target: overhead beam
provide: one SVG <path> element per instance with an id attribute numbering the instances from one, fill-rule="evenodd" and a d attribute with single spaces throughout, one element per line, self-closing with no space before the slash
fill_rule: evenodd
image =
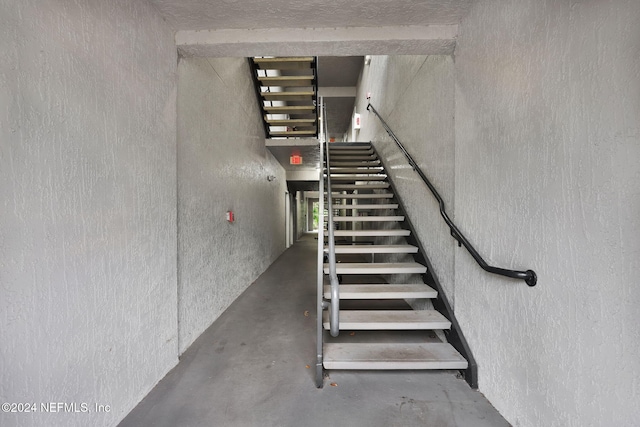
<path id="1" fill-rule="evenodd" d="M 355 85 L 350 87 L 318 87 L 318 96 L 326 98 L 335 97 L 356 97 L 356 89 Z"/>
<path id="2" fill-rule="evenodd" d="M 286 181 L 319 181 L 319 170 L 308 168 L 304 169 L 294 170 L 286 170 Z"/>
<path id="3" fill-rule="evenodd" d="M 177 47 L 183 55 L 207 57 L 248 57 L 269 55 L 274 56 L 294 56 L 315 55 L 319 56 L 408 54 L 437 55 L 452 55 L 458 31 L 458 25 L 428 25 L 423 26 L 357 27 L 317 28 L 228 29 L 191 31 L 178 31 L 175 37 Z"/>

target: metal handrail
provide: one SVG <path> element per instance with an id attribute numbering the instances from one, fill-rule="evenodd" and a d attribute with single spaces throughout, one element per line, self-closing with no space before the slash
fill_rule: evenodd
<path id="1" fill-rule="evenodd" d="M 318 226 L 318 245 L 317 268 L 317 306 L 316 331 L 317 335 L 316 380 L 316 386 L 321 389 L 323 385 L 323 312 L 325 307 L 324 296 L 324 201 L 324 167 L 322 163 L 322 158 L 324 150 L 324 142 L 322 137 L 319 140 L 320 167 L 319 180 L 319 196 L 318 205 L 319 209 Z"/>
<path id="2" fill-rule="evenodd" d="M 332 204 L 332 192 L 330 166 L 330 155 L 329 144 L 325 143 L 327 187 L 328 233 L 328 250 L 329 272 L 331 297 L 329 313 L 330 321 L 330 335 L 336 338 L 339 334 L 339 307 L 340 303 L 339 296 L 339 282 L 336 271 L 335 243 L 334 232 L 333 209 Z M 326 105 L 322 102 L 321 107 L 323 110 L 322 118 L 325 138 L 327 135 L 328 128 L 326 120 Z"/>
<path id="3" fill-rule="evenodd" d="M 373 112 L 381 122 L 385 130 L 398 146 L 405 156 L 413 170 L 420 176 L 438 202 L 440 213 L 447 225 L 449 226 L 451 234 L 458 242 L 459 246 L 463 245 L 483 270 L 495 274 L 511 278 L 524 280 L 528 286 L 535 286 L 537 282 L 537 274 L 532 270 L 520 271 L 501 268 L 488 265 L 485 261 L 471 244 L 448 216 L 445 209 L 445 205 L 443 200 L 435 188 L 387 124 L 374 107 L 369 103 L 366 110 Z"/>

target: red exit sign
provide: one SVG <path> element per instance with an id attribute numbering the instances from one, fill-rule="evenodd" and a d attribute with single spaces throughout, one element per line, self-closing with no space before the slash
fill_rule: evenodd
<path id="1" fill-rule="evenodd" d="M 299 155 L 295 154 L 290 156 L 290 164 L 293 165 L 298 165 L 302 164 L 302 157 Z"/>

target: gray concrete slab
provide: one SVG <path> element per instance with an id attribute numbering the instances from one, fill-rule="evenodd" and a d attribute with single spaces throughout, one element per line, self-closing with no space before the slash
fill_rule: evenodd
<path id="1" fill-rule="evenodd" d="M 316 389 L 314 379 L 315 346 L 316 240 L 308 235 L 287 251 L 226 310 L 183 355 L 180 362 L 121 423 L 120 427 L 137 426 L 379 426 L 481 427 L 510 426 L 479 392 L 473 390 L 452 371 L 433 372 L 411 371 L 330 371 L 324 389 Z"/>

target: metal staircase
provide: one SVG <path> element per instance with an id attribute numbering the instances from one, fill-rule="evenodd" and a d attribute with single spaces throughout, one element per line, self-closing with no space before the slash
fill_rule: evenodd
<path id="1" fill-rule="evenodd" d="M 326 170 L 331 181 L 331 205 L 328 210 L 334 214 L 328 222 L 334 226 L 336 273 L 340 282 L 336 293 L 339 299 L 339 310 L 334 319 L 330 310 L 323 311 L 322 364 L 323 369 L 395 370 L 400 369 L 445 369 L 468 371 L 469 363 L 458 350 L 465 352 L 458 339 L 458 331 L 450 332 L 453 320 L 456 330 L 457 324 L 446 300 L 438 291 L 439 285 L 429 270 L 427 258 L 412 232 L 410 223 L 403 213 L 402 204 L 395 196 L 392 185 L 372 145 L 368 143 L 339 144 L 331 143 L 328 148 L 329 160 Z M 323 295 L 325 309 L 330 306 L 332 294 L 329 263 L 324 263 Z M 340 332 L 335 338 L 330 324 L 335 318 L 339 319 L 335 329 Z M 470 383 L 475 381 L 475 362 L 473 372 L 465 372 Z M 325 248 L 325 262 L 330 254 L 328 244 Z M 446 336 L 451 336 L 453 343 L 447 342 Z"/>
<path id="2" fill-rule="evenodd" d="M 317 62 L 315 57 L 253 57 L 250 61 L 253 71 L 254 84 L 261 108 L 266 138 L 313 137 L 318 137 L 317 80 Z"/>

